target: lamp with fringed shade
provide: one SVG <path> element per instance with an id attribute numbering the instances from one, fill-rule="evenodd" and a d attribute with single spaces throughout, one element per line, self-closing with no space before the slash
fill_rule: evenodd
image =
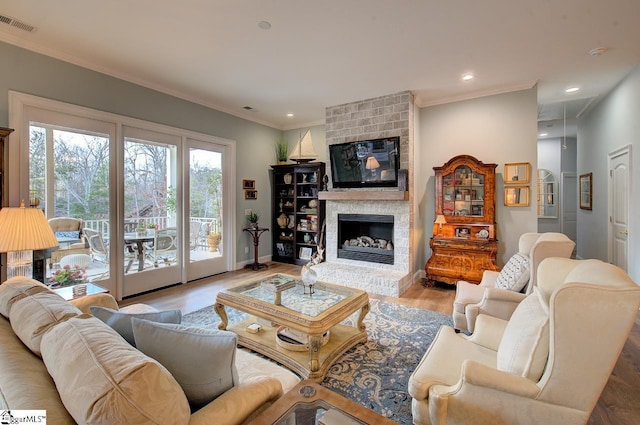
<path id="1" fill-rule="evenodd" d="M 59 245 L 54 233 L 42 211 L 37 208 L 25 208 L 23 200 L 20 207 L 5 207 L 0 210 L 0 252 L 7 252 L 7 277 L 20 276 L 34 277 L 44 283 L 44 264 L 38 264 L 36 276 L 33 276 L 33 251 L 48 249 Z"/>

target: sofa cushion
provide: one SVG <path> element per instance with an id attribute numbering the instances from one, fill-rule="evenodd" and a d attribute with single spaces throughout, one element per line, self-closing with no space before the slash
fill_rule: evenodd
<path id="1" fill-rule="evenodd" d="M 537 289 L 534 289 L 534 293 L 526 297 L 518 306 L 508 322 L 498 349 L 497 358 L 497 369 L 525 377 L 537 382 L 542 375 L 548 358 L 549 350 L 549 321 L 548 312 L 541 303 Z"/>
<path id="2" fill-rule="evenodd" d="M 52 292 L 40 292 L 16 301 L 11 308 L 9 318 L 14 332 L 33 353 L 39 356 L 41 355 L 40 347 L 42 338 L 45 333 L 58 324 L 78 315 L 82 314 L 80 310 L 70 304 L 57 294 Z"/>
<path id="3" fill-rule="evenodd" d="M 30 351 L 14 333 L 8 320 L 0 316 L 0 413 L 6 410 L 27 409 L 37 409 L 46 410 L 47 423 L 59 425 L 76 424 L 63 405 L 54 382 L 41 359 L 34 355 Z"/>
<path id="4" fill-rule="evenodd" d="M 93 315 L 117 331 L 125 340 L 135 347 L 135 342 L 131 322 L 132 317 L 148 320 L 156 322 L 180 324 L 182 316 L 180 310 L 175 310 L 159 311 L 140 313 L 128 313 L 97 306 L 89 308 Z"/>
<path id="5" fill-rule="evenodd" d="M 504 289 L 519 292 L 522 290 L 529 280 L 530 275 L 529 264 L 529 259 L 527 255 L 520 253 L 515 253 L 510 259 L 506 265 L 502 269 L 496 280 L 495 285 L 496 288 Z"/>
<path id="6" fill-rule="evenodd" d="M 77 423 L 108 424 L 144 423 L 153 424 L 185 424 L 189 422 L 190 412 L 188 402 L 180 386 L 166 369 L 156 361 L 132 347 L 112 329 L 96 318 L 88 316 L 81 316 L 69 320 L 51 329 L 42 339 L 42 357 L 49 373 L 55 382 L 65 407 Z"/>
<path id="7" fill-rule="evenodd" d="M 9 318 L 11 306 L 18 300 L 40 292 L 51 292 L 50 288 L 35 280 L 21 276 L 17 276 L 9 279 L 0 285 L 0 312 L 5 318 Z"/>
<path id="8" fill-rule="evenodd" d="M 132 317 L 131 321 L 137 348 L 144 353 L 161 363 L 179 383 L 191 405 L 197 409 L 208 403 L 238 383 L 238 375 L 235 364 L 237 336 L 231 332 L 192 327 L 188 327 L 181 325 L 157 323 Z"/>

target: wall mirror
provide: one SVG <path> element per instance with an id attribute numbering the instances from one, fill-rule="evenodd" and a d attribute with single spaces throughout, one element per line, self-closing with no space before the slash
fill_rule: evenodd
<path id="1" fill-rule="evenodd" d="M 550 171 L 546 169 L 538 169 L 538 218 L 558 218 L 558 191 L 557 193 L 558 182 L 556 176 Z"/>
<path id="2" fill-rule="evenodd" d="M 529 183 L 530 179 L 530 164 L 527 162 L 522 162 L 518 163 L 505 163 L 504 168 L 504 184 L 525 184 Z"/>
<path id="3" fill-rule="evenodd" d="M 505 186 L 505 190 L 504 201 L 505 206 L 524 207 L 529 206 L 529 186 Z"/>

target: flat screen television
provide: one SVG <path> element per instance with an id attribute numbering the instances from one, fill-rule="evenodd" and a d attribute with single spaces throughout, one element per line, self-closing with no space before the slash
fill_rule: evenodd
<path id="1" fill-rule="evenodd" d="M 399 137 L 384 138 L 350 142 L 330 145 L 329 149 L 332 179 L 333 188 L 394 187 L 398 185 L 398 179 L 400 144 Z"/>

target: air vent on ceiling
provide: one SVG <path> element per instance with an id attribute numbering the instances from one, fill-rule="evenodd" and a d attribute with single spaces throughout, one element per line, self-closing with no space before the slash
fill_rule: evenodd
<path id="1" fill-rule="evenodd" d="M 35 29 L 35 27 L 10 17 L 4 15 L 0 15 L 0 22 L 27 32 L 33 32 Z"/>
<path id="2" fill-rule="evenodd" d="M 243 110 L 244 109 L 248 111 L 253 110 L 254 108 L 250 106 L 243 106 Z"/>

